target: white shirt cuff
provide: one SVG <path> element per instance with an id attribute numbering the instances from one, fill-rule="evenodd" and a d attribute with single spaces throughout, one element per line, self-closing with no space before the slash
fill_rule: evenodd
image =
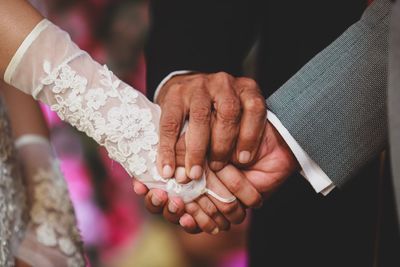
<path id="1" fill-rule="evenodd" d="M 325 173 L 309 156 L 301 147 L 293 137 L 276 116 L 275 114 L 268 110 L 267 113 L 267 118 L 276 129 L 288 145 L 291 150 L 299 163 L 302 169 L 301 173 L 304 177 L 311 185 L 317 193 L 321 193 L 325 196 L 331 192 L 335 187 L 333 183 Z M 154 94 L 154 102 L 156 102 L 159 93 L 162 87 L 173 77 L 177 75 L 181 75 L 190 73 L 193 71 L 185 70 L 181 70 L 172 72 L 163 79 L 158 86 Z"/>
<path id="2" fill-rule="evenodd" d="M 276 129 L 285 141 L 289 147 L 299 163 L 302 170 L 300 172 L 304 177 L 311 185 L 317 193 L 321 193 L 325 196 L 331 192 L 335 187 L 333 183 L 325 173 L 309 156 L 301 147 L 293 137 L 276 116 L 275 114 L 268 110 L 267 113 L 267 118 L 269 121 Z"/>
<path id="3" fill-rule="evenodd" d="M 176 71 L 172 72 L 168 75 L 160 82 L 155 91 L 153 99 L 154 101 L 152 102 L 156 102 L 157 98 L 159 94 L 159 92 L 164 85 L 173 77 L 177 75 L 181 75 L 190 73 L 193 71 L 183 70 L 179 70 L 181 71 Z"/>

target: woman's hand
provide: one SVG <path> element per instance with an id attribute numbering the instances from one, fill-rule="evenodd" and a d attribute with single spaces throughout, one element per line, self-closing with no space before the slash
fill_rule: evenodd
<path id="1" fill-rule="evenodd" d="M 204 194 L 194 201 L 186 204 L 180 199 L 175 197 L 168 198 L 167 192 L 157 189 L 153 189 L 149 191 L 143 184 L 135 180 L 134 185 L 135 192 L 140 195 L 145 195 L 145 201 L 147 209 L 153 213 L 162 213 L 167 220 L 175 224 L 180 224 L 187 232 L 191 233 L 206 232 L 212 234 L 216 234 L 221 231 L 229 230 L 231 224 L 240 224 L 244 219 L 246 214 L 245 209 L 238 199 L 230 203 L 224 203 L 209 195 Z M 229 199 L 232 195 L 227 188 L 217 177 L 213 171 L 208 170 L 206 175 L 207 183 L 207 188 L 211 190 L 220 196 Z"/>
<path id="2" fill-rule="evenodd" d="M 269 122 L 265 126 L 265 135 L 258 154 L 257 160 L 252 166 L 242 169 L 237 168 L 233 165 L 228 165 L 221 170 L 215 173 L 210 171 L 207 176 L 207 186 L 212 190 L 227 190 L 237 197 L 240 202 L 235 202 L 229 207 L 210 196 L 205 196 L 213 201 L 214 204 L 225 218 L 232 223 L 240 223 L 244 218 L 245 213 L 243 208 L 250 207 L 257 207 L 261 205 L 261 193 L 270 193 L 277 189 L 286 179 L 289 175 L 298 170 L 299 166 L 294 156 L 289 148 L 277 131 Z M 212 221 L 212 216 L 208 216 L 207 220 L 202 219 L 199 223 L 197 213 L 191 210 L 191 202 L 184 207 L 182 201 L 172 199 L 168 200 L 166 193 L 159 190 L 151 190 L 146 196 L 146 202 L 148 209 L 156 213 L 163 212 L 165 218 L 172 222 L 177 223 L 179 214 L 183 214 L 179 221 L 186 231 L 191 232 L 203 229 L 200 225 L 205 225 L 204 221 Z M 134 184 L 135 192 L 142 194 L 147 193 L 147 189 L 141 184 L 136 182 Z M 176 204 L 176 213 L 171 213 L 170 208 Z M 186 180 L 179 172 L 178 167 L 178 176 L 179 180 Z M 207 204 L 199 205 L 203 210 L 207 210 Z M 216 191 L 225 196 L 225 193 L 221 191 Z M 236 215 L 240 212 L 242 217 Z M 230 216 L 233 212 L 236 216 Z M 153 199 L 158 201 L 152 202 Z M 160 204 L 157 206 L 153 203 Z"/>

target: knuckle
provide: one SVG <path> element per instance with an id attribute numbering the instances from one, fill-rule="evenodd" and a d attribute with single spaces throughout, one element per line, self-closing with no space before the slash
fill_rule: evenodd
<path id="1" fill-rule="evenodd" d="M 256 81 L 250 78 L 242 77 L 239 80 L 240 86 L 242 87 L 246 87 L 246 89 L 254 89 L 258 90 L 258 85 Z"/>
<path id="2" fill-rule="evenodd" d="M 175 95 L 180 94 L 180 92 L 182 87 L 180 83 L 175 83 L 171 84 L 168 88 L 167 95 Z"/>
<path id="3" fill-rule="evenodd" d="M 259 140 L 259 133 L 255 131 L 249 132 L 251 131 L 247 131 L 242 133 L 240 133 L 239 142 L 240 143 L 236 148 L 237 151 L 247 150 L 248 151 L 252 151 L 257 149 L 257 140 Z"/>
<path id="4" fill-rule="evenodd" d="M 206 81 L 205 75 L 195 75 L 197 76 L 193 76 L 187 83 L 187 87 L 194 88 L 204 88 Z"/>
<path id="5" fill-rule="evenodd" d="M 217 113 L 222 120 L 223 122 L 230 123 L 235 123 L 239 122 L 241 113 L 241 107 L 238 98 L 234 97 L 231 97 L 224 99 L 220 105 L 218 110 Z"/>
<path id="6" fill-rule="evenodd" d="M 165 157 L 174 157 L 174 152 L 173 148 L 166 144 L 167 145 L 161 145 L 160 143 L 159 148 L 159 150 L 160 154 L 164 156 Z"/>
<path id="7" fill-rule="evenodd" d="M 223 82 L 224 83 L 229 81 L 231 77 L 232 76 L 225 72 L 220 71 L 222 72 L 218 72 L 212 75 L 212 79 L 215 81 L 219 82 Z"/>
<path id="8" fill-rule="evenodd" d="M 162 91 L 164 90 L 160 91 L 160 97 L 156 98 L 159 100 L 157 100 L 163 110 L 165 110 L 169 108 L 176 108 L 177 105 L 182 105 L 183 103 L 184 98 L 186 97 L 183 90 L 183 86 L 179 83 L 174 83 L 170 85 L 169 85 L 166 92 L 163 95 Z"/>
<path id="9" fill-rule="evenodd" d="M 176 137 L 179 131 L 180 127 L 180 123 L 179 119 L 171 114 L 172 115 L 167 115 L 163 116 L 163 121 L 160 126 L 160 129 L 161 135 L 165 135 L 164 136 L 169 138 Z"/>
<path id="10" fill-rule="evenodd" d="M 229 191 L 233 193 L 235 195 L 242 190 L 243 184 L 241 178 L 240 178 L 234 177 L 236 178 L 232 178 L 229 182 Z"/>
<path id="11" fill-rule="evenodd" d="M 202 148 L 196 144 L 195 146 L 189 146 L 187 152 L 191 158 L 196 158 L 203 159 L 203 158 L 206 153 L 206 148 Z"/>
<path id="12" fill-rule="evenodd" d="M 249 112 L 256 115 L 264 115 L 266 111 L 265 102 L 263 98 L 259 97 L 252 97 L 248 99 L 247 99 L 244 104 L 244 108 Z"/>
<path id="13" fill-rule="evenodd" d="M 203 124 L 209 123 L 211 114 L 211 108 L 205 105 L 198 105 L 193 107 L 190 113 L 190 118 L 194 123 Z"/>
<path id="14" fill-rule="evenodd" d="M 198 205 L 194 203 L 190 203 L 186 204 L 185 208 L 187 212 L 193 216 L 197 216 L 200 210 L 199 209 Z"/>
<path id="15" fill-rule="evenodd" d="M 225 204 L 223 204 L 220 208 L 221 212 L 224 214 L 231 214 L 235 212 L 239 207 L 239 205 L 238 201 L 234 201 L 233 203 Z"/>
<path id="16" fill-rule="evenodd" d="M 211 218 L 215 218 L 218 214 L 218 211 L 214 204 L 210 201 L 208 201 L 204 203 L 202 207 L 206 214 L 210 216 Z"/>
<path id="17" fill-rule="evenodd" d="M 224 145 L 220 144 L 223 142 L 213 142 L 212 140 L 211 145 L 211 149 L 210 156 L 212 159 L 224 162 L 228 160 L 227 157 L 231 156 L 230 155 L 233 151 L 233 147 L 231 146 Z"/>
<path id="18" fill-rule="evenodd" d="M 257 207 L 261 202 L 261 196 L 257 193 L 253 194 L 252 193 L 249 197 L 249 199 L 248 206 L 251 207 Z"/>

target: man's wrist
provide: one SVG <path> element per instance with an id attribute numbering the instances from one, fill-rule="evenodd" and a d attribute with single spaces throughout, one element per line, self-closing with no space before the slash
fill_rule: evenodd
<path id="1" fill-rule="evenodd" d="M 267 113 L 267 118 L 282 137 L 290 149 L 300 165 L 301 169 L 300 173 L 311 185 L 316 192 L 326 195 L 336 187 L 325 172 L 319 167 L 317 163 L 313 161 L 307 153 L 297 142 L 276 116 L 275 114 L 268 110 Z"/>

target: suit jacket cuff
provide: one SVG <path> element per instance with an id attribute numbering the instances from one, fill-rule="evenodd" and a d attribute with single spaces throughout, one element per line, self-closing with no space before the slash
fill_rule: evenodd
<path id="1" fill-rule="evenodd" d="M 292 151 L 294 155 L 299 163 L 301 167 L 301 173 L 304 177 L 311 185 L 317 193 L 321 193 L 325 195 L 329 194 L 335 187 L 335 186 L 331 180 L 327 175 L 310 157 L 307 153 L 298 143 L 289 132 L 277 117 L 274 113 L 268 110 L 267 113 L 267 118 L 269 121 L 276 129 L 282 137 Z"/>

